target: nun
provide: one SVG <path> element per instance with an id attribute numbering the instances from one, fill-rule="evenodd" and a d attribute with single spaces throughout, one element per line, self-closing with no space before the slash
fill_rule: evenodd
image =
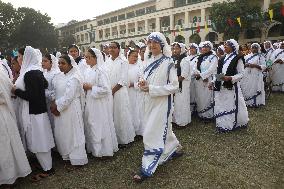
<path id="1" fill-rule="evenodd" d="M 83 78 L 84 76 L 84 75 L 88 66 L 86 63 L 86 61 L 81 55 L 80 57 L 80 52 L 81 52 L 78 46 L 74 44 L 73 44 L 68 47 L 68 54 L 71 55 L 77 64 L 78 65 L 78 69 L 80 72 L 82 76 Z"/>
<path id="2" fill-rule="evenodd" d="M 65 161 L 70 161 L 71 165 L 76 166 L 82 166 L 88 163 L 87 154 L 85 148 L 85 139 L 83 117 L 83 111 L 85 103 L 85 94 L 83 88 L 83 79 L 78 68 L 77 64 L 71 55 L 64 55 L 60 57 L 58 64 L 61 73 L 57 74 L 52 81 L 52 88 L 54 95 L 54 97 L 51 103 L 51 111 L 54 116 L 54 135 L 56 143 L 57 149 L 60 154 Z"/>
<path id="3" fill-rule="evenodd" d="M 214 104 L 213 91 L 208 89 L 208 84 L 212 81 L 213 77 L 216 73 L 217 72 L 218 58 L 212 51 L 213 47 L 212 43 L 209 41 L 204 41 L 206 42 L 202 42 L 202 53 L 198 58 L 195 69 L 195 75 L 196 99 L 197 111 L 199 118 L 200 118 L 206 122 L 211 121 L 213 118 L 213 108 Z"/>
<path id="4" fill-rule="evenodd" d="M 11 185 L 15 182 L 17 178 L 26 176 L 31 173 L 31 168 L 28 161 L 18 130 L 16 117 L 12 103 L 11 98 L 11 90 L 13 86 L 11 80 L 2 68 L 0 66 L 0 128 L 1 137 L 0 142 L 0 185 Z"/>
<path id="5" fill-rule="evenodd" d="M 139 85 L 141 90 L 146 93 L 144 97 L 145 99 L 144 120 L 145 128 L 143 137 L 144 149 L 142 160 L 142 165 L 140 170 L 133 178 L 135 182 L 141 182 L 150 177 L 154 174 L 158 166 L 173 158 L 179 157 L 183 154 L 181 150 L 181 146 L 172 130 L 172 124 L 171 126 L 173 108 L 172 103 L 172 94 L 178 91 L 179 86 L 176 69 L 171 58 L 171 48 L 167 43 L 165 36 L 159 32 L 153 32 L 148 37 L 148 46 L 146 52 L 147 60 L 147 68 L 144 70 L 143 79 L 140 80 Z"/>
<path id="6" fill-rule="evenodd" d="M 276 92 L 284 92 L 284 55 L 284 41 L 280 43 L 280 48 L 274 51 L 273 55 L 272 56 L 272 61 L 273 63 L 272 67 L 271 76 L 273 86 L 272 90 Z"/>
<path id="7" fill-rule="evenodd" d="M 40 164 L 42 168 L 42 170 L 39 174 L 35 174 L 32 178 L 33 181 L 37 181 L 43 178 L 48 176 L 54 174 L 54 169 L 52 168 L 52 164 L 51 149 L 55 146 L 51 127 L 50 122 L 48 117 L 46 100 L 45 95 L 45 90 L 49 86 L 41 70 L 41 62 L 42 56 L 39 51 L 29 46 L 24 47 L 26 48 L 20 48 L 18 51 L 18 61 L 21 66 L 19 78 L 16 81 L 12 91 L 19 99 L 19 115 L 20 131 L 22 138 L 23 143 L 30 152 L 34 153 Z"/>
<path id="8" fill-rule="evenodd" d="M 87 152 L 92 154 L 94 157 L 113 156 L 114 152 L 118 152 L 118 144 L 114 126 L 111 106 L 112 100 L 112 96 L 110 87 L 110 83 L 107 76 L 105 72 L 101 67 L 104 62 L 102 53 L 98 49 L 92 48 L 87 51 L 85 56 L 86 62 L 90 67 L 86 71 L 86 77 L 84 82 L 83 87 L 86 92 L 86 104 L 85 108 L 84 115 L 86 142 Z"/>
<path id="9" fill-rule="evenodd" d="M 238 55 L 239 45 L 234 39 L 231 39 L 226 41 L 224 48 L 226 55 L 218 61 L 217 73 L 209 87 L 213 89 L 214 86 L 214 99 L 215 103 L 214 108 L 214 116 L 216 120 L 216 127 L 218 132 L 226 132 L 234 130 L 238 128 L 245 127 L 247 126 L 249 120 L 248 117 L 248 113 L 244 98 L 242 92 L 240 88 L 240 80 L 242 79 L 244 71 L 244 64 L 242 56 Z"/>
<path id="10" fill-rule="evenodd" d="M 257 43 L 253 43 L 251 46 L 251 53 L 246 56 L 245 57 L 245 69 L 243 77 L 241 81 L 241 87 L 246 103 L 247 106 L 252 107 L 257 107 L 265 105 L 265 93 L 264 89 L 263 72 L 266 68 L 265 58 L 262 55 L 260 49 L 261 51 L 260 45 Z"/>
<path id="11" fill-rule="evenodd" d="M 185 44 L 181 43 L 174 43 L 173 48 L 173 55 L 172 57 L 174 61 L 176 69 L 177 69 L 177 75 L 179 83 L 179 90 L 175 93 L 174 100 L 174 106 L 173 121 L 177 126 L 177 128 L 183 128 L 191 122 L 190 98 L 190 88 L 191 76 L 190 63 L 186 57 L 187 57 L 187 52 Z"/>

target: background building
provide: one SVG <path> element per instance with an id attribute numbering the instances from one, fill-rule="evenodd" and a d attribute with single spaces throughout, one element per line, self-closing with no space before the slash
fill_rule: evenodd
<path id="1" fill-rule="evenodd" d="M 66 36 L 71 35 L 75 37 L 76 43 L 80 47 L 82 51 L 89 47 L 94 47 L 99 48 L 104 44 L 110 43 L 112 41 L 116 41 L 120 43 L 123 48 L 126 45 L 130 45 L 139 41 L 144 41 L 149 34 L 154 31 L 159 31 L 164 33 L 170 43 L 176 41 L 188 44 L 192 42 L 199 43 L 200 41 L 209 40 L 216 43 L 223 41 L 223 35 L 212 30 L 212 26 L 209 9 L 213 3 L 222 2 L 226 0 L 149 0 L 144 2 L 101 15 L 92 20 L 87 20 L 69 24 L 58 29 L 59 39 L 66 38 Z M 279 35 L 275 34 L 275 29 L 279 23 L 271 25 L 265 32 L 257 31 L 248 31 L 241 34 L 239 41 L 243 43 L 250 41 L 262 41 L 267 38 L 272 39 L 279 39 Z M 263 10 L 267 10 L 270 4 L 283 1 L 279 0 L 258 0 Z M 270 29 L 274 32 L 273 36 L 269 34 Z"/>

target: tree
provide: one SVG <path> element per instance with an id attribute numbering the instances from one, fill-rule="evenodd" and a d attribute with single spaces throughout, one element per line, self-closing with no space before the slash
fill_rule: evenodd
<path id="1" fill-rule="evenodd" d="M 262 23 L 263 17 L 262 11 L 258 1 L 254 0 L 246 1 L 248 0 L 238 0 L 234 1 L 230 1 L 219 3 L 214 3 L 210 9 L 210 14 L 212 18 L 212 21 L 216 27 L 216 31 L 220 33 L 224 33 L 224 39 L 233 38 L 238 40 L 240 32 L 245 31 L 243 30 L 249 29 L 260 28 Z M 238 24 L 237 19 L 239 16 L 241 21 L 241 26 Z"/>
<path id="2" fill-rule="evenodd" d="M 11 37 L 11 41 L 14 45 L 15 46 L 19 46 L 30 45 L 37 48 L 55 48 L 57 47 L 57 43 L 56 34 L 54 28 L 54 27 L 50 22 L 51 19 L 45 13 L 44 15 L 37 11 L 31 8 L 19 8 L 17 12 L 17 19 L 15 20 L 16 28 Z"/>
<path id="3" fill-rule="evenodd" d="M 67 47 L 72 44 L 75 44 L 75 40 L 74 36 L 70 35 L 64 37 L 63 38 L 60 44 L 61 47 Z"/>
<path id="4" fill-rule="evenodd" d="M 14 30 L 15 26 L 14 22 L 16 15 L 16 11 L 10 3 L 7 4 L 3 2 L 0 0 L 0 42 L 2 43 L 0 43 L 3 48 L 8 48 L 9 46 L 9 39 L 11 35 L 11 34 Z"/>

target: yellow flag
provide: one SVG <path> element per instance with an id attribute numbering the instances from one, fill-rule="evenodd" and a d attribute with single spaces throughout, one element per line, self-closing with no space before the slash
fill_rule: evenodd
<path id="1" fill-rule="evenodd" d="M 239 17 L 237 17 L 237 20 L 241 28 L 241 18 Z"/>
<path id="2" fill-rule="evenodd" d="M 269 9 L 269 13 L 268 11 L 269 15 L 269 16 L 272 22 L 273 16 L 273 9 Z"/>
<path id="3" fill-rule="evenodd" d="M 207 21 L 205 21 L 205 31 L 208 32 L 209 30 L 208 31 Z"/>

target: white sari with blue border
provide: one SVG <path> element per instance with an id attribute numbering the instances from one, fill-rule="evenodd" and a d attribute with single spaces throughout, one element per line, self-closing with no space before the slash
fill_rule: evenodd
<path id="1" fill-rule="evenodd" d="M 146 93 L 144 97 L 145 98 L 144 119 L 144 136 L 143 140 L 145 149 L 142 160 L 142 164 L 141 173 L 146 176 L 152 176 L 156 169 L 158 165 L 163 163 L 167 161 L 173 154 L 177 150 L 180 145 L 175 135 L 172 130 L 172 113 L 173 109 L 172 104 L 172 95 L 177 91 L 179 86 L 178 79 L 176 75 L 176 71 L 173 65 L 173 61 L 169 58 L 161 54 L 156 57 L 150 57 L 148 67 L 144 71 L 144 77 L 149 85 L 149 93 Z"/>

